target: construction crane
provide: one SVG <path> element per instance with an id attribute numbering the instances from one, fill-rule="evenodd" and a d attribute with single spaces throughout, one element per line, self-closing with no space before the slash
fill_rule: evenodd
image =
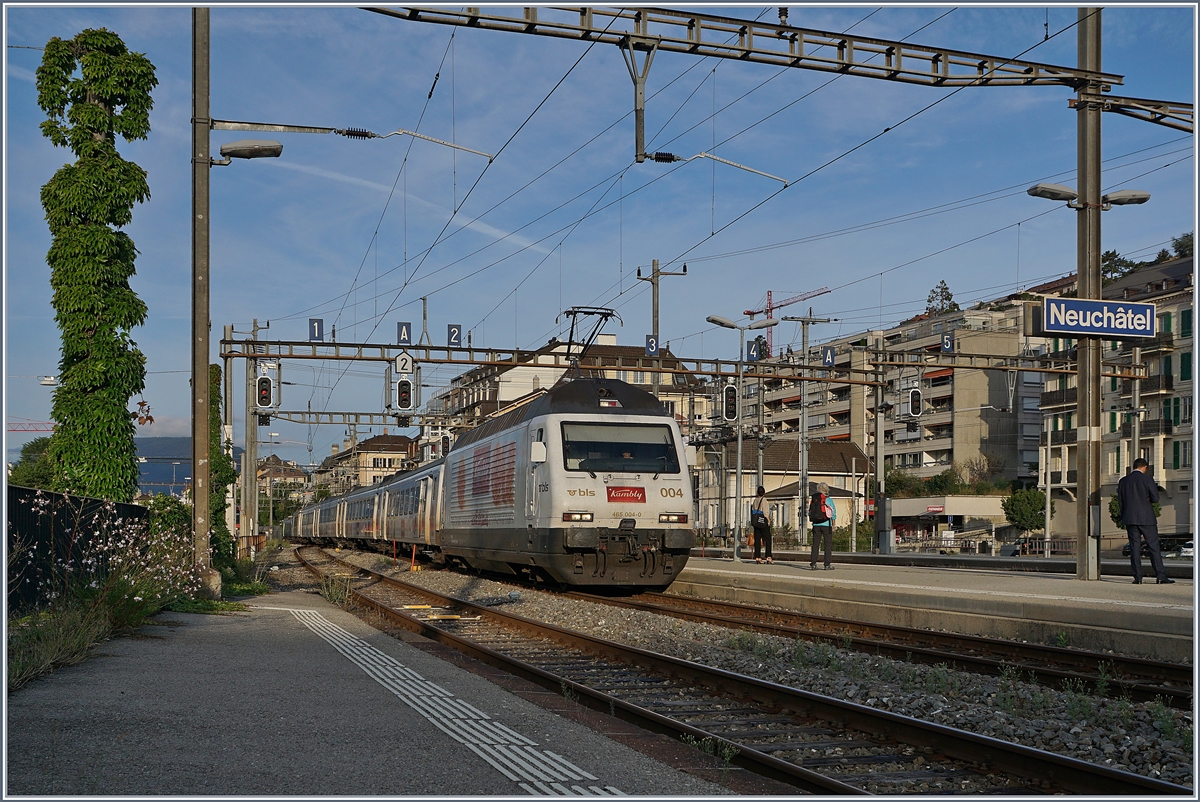
<path id="1" fill-rule="evenodd" d="M 810 299 L 831 292 L 827 286 L 816 290 L 803 293 L 786 299 L 777 303 L 773 303 L 772 291 L 768 290 L 766 296 L 766 304 L 763 309 L 755 310 L 745 310 L 744 314 L 748 316 L 753 320 L 756 315 L 765 313 L 767 318 L 771 318 L 774 310 L 779 309 L 794 303 Z M 769 358 L 773 352 L 772 328 L 768 328 L 766 335 L 766 350 L 765 357 Z"/>
<path id="2" fill-rule="evenodd" d="M 56 429 L 56 424 L 52 422 L 45 422 L 24 420 L 26 421 L 11 421 L 7 423 L 7 432 L 52 432 Z"/>

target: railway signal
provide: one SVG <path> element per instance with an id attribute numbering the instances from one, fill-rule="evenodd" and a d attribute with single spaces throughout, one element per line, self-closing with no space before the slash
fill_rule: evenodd
<path id="1" fill-rule="evenodd" d="M 410 379 L 404 378 L 397 381 L 397 408 L 403 410 L 413 410 L 413 385 Z"/>
<path id="2" fill-rule="evenodd" d="M 923 402 L 921 390 L 915 388 L 910 390 L 909 403 L 909 412 L 912 417 L 920 417 L 922 413 L 922 408 Z"/>
<path id="3" fill-rule="evenodd" d="M 256 381 L 256 407 L 260 409 L 268 409 L 274 407 L 274 379 L 269 376 L 259 376 Z"/>
<path id="4" fill-rule="evenodd" d="M 723 390 L 722 418 L 726 421 L 734 421 L 737 417 L 737 387 L 733 384 L 727 384 Z"/>

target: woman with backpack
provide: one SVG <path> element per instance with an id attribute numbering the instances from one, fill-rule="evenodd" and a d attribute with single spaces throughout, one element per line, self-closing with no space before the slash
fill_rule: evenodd
<path id="1" fill-rule="evenodd" d="M 829 570 L 834 569 L 831 563 L 832 543 L 832 533 L 836 518 L 836 508 L 833 503 L 828 497 L 829 487 L 827 483 L 822 482 L 817 485 L 817 492 L 812 495 L 809 511 L 809 519 L 812 525 L 812 548 L 810 558 L 810 569 L 815 570 L 818 556 L 820 539 L 824 540 L 824 569 Z"/>
<path id="2" fill-rule="evenodd" d="M 765 490 L 763 486 L 758 486 L 756 496 L 750 509 L 753 534 L 754 559 L 756 563 L 762 564 L 764 561 L 761 557 L 763 547 L 765 544 L 765 562 L 773 565 L 770 521 L 765 512 Z"/>

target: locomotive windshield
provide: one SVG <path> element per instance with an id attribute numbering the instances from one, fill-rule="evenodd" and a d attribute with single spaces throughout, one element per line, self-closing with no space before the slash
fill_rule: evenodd
<path id="1" fill-rule="evenodd" d="M 601 471 L 679 473 L 680 467 L 670 427 L 661 425 L 562 423 L 565 468 L 569 471 Z"/>

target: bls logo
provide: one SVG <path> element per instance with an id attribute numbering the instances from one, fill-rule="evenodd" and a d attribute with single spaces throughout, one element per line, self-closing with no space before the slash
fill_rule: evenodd
<path id="1" fill-rule="evenodd" d="M 568 494 L 572 496 L 589 497 L 595 496 L 595 491 L 590 489 L 568 489 Z"/>

